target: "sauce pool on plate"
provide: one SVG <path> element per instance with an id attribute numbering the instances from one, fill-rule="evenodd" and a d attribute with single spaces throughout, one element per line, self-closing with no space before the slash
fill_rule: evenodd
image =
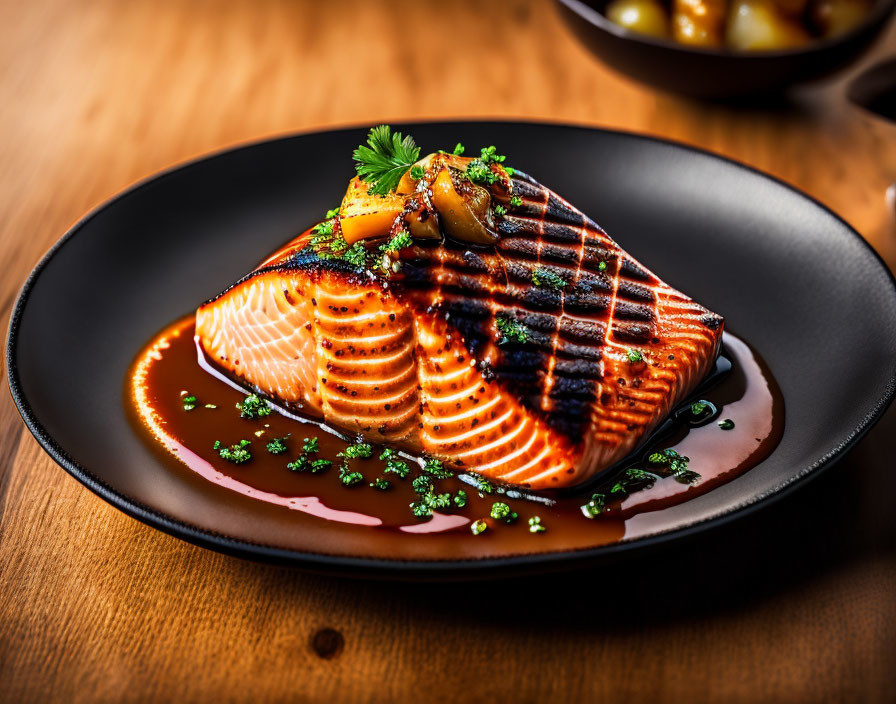
<path id="1" fill-rule="evenodd" d="M 352 439 L 251 396 L 213 368 L 196 348 L 192 315 L 166 328 L 136 357 L 124 394 L 134 424 L 150 445 L 165 447 L 160 455 L 172 473 L 192 472 L 207 481 L 208 491 L 229 491 L 297 517 L 296 530 L 301 531 L 307 518 L 365 534 L 365 541 L 346 543 L 344 553 L 386 557 L 400 554 L 403 541 L 431 539 L 434 558 L 446 559 L 593 547 L 622 540 L 654 513 L 682 503 L 742 474 L 765 459 L 779 442 L 783 430 L 784 404 L 778 387 L 763 361 L 740 339 L 726 332 L 722 349 L 734 369 L 701 397 L 712 405 L 695 408 L 698 417 L 715 406 L 719 415 L 698 428 L 681 421 L 669 435 L 644 448 L 632 462 L 577 491 L 526 493 L 476 480 L 471 474 L 447 477 L 443 467 Z M 317 551 L 310 535 L 307 551 Z"/>

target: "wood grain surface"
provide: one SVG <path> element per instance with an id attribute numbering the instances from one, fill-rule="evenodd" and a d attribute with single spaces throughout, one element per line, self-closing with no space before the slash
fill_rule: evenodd
<path id="1" fill-rule="evenodd" d="M 54 464 L 27 433 L 5 391 L 0 397 L 0 699 L 7 701 L 404 701 L 883 702 L 896 700 L 896 481 L 891 444 L 896 428 L 893 411 L 839 467 L 769 509 L 688 543 L 599 570 L 481 584 L 392 584 L 335 579 L 241 561 L 197 548 L 144 526 L 105 504 Z M 788 180 L 844 215 L 892 265 L 896 265 L 896 226 L 883 195 L 896 177 L 896 127 L 871 118 L 843 101 L 845 78 L 803 91 L 785 104 L 748 108 L 704 105 L 649 91 L 608 70 L 575 42 L 549 2 L 312 2 L 264 0 L 2 0 L 0 10 L 0 305 L 4 321 L 27 272 L 79 216 L 143 176 L 214 149 L 291 131 L 404 119 L 483 117 L 542 119 L 621 128 L 682 140 L 736 158 Z M 861 66 L 896 50 L 896 26 Z"/>

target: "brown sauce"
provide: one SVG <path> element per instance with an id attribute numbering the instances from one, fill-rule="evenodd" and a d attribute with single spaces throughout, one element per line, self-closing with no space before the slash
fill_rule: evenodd
<path id="1" fill-rule="evenodd" d="M 314 552 L 371 557 L 449 559 L 546 552 L 599 546 L 641 534 L 662 517 L 663 511 L 727 482 L 758 464 L 775 449 L 783 432 L 784 406 L 778 386 L 764 363 L 743 341 L 726 332 L 722 345 L 734 368 L 720 383 L 702 395 L 720 409 L 718 418 L 701 427 L 681 426 L 649 451 L 671 448 L 690 459 L 688 468 L 701 476 L 693 484 L 681 483 L 672 477 L 659 478 L 653 485 L 608 503 L 608 512 L 589 520 L 580 508 L 597 488 L 557 495 L 482 494 L 458 477 L 436 480 L 438 492 L 466 492 L 467 506 L 434 513 L 431 518 L 415 518 L 408 505 L 417 498 L 410 484 L 417 466 L 405 480 L 384 472 L 377 447 L 369 460 L 350 460 L 350 468 L 362 472 L 365 481 L 347 488 L 338 480 L 337 455 L 349 444 L 315 423 L 277 410 L 264 418 L 243 419 L 235 407 L 246 395 L 217 373 L 197 353 L 191 316 L 167 328 L 139 354 L 126 385 L 126 399 L 134 424 L 149 444 L 166 449 L 159 453 L 170 472 L 189 482 L 201 477 L 209 492 L 231 492 L 234 501 L 250 500 L 266 504 L 281 528 L 266 536 L 263 522 L 240 530 L 239 539 Z M 285 466 L 300 454 L 304 438 L 318 437 L 320 458 L 333 459 L 333 467 L 319 474 L 292 471 Z M 213 447 L 216 441 L 227 447 L 246 439 L 253 458 L 244 464 L 228 463 Z M 488 517 L 493 503 L 505 502 L 520 516 L 511 525 Z M 265 445 L 275 438 L 286 438 L 286 453 L 270 454 Z M 296 526 L 288 545 L 282 545 L 282 521 L 291 519 Z M 382 492 L 368 485 L 378 477 L 388 478 L 392 488 Z M 486 519 L 488 529 L 475 537 L 469 528 L 476 519 Z M 528 520 L 537 515 L 546 531 L 530 534 Z M 197 398 L 194 410 L 185 411 L 183 398 L 189 394 Z M 725 431 L 718 426 L 721 419 L 732 419 L 735 427 Z M 320 540 L 329 527 L 332 540 Z"/>

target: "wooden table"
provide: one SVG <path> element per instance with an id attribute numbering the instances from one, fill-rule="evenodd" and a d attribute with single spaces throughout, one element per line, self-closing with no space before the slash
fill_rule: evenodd
<path id="1" fill-rule="evenodd" d="M 144 526 L 105 504 L 58 468 L 26 432 L 6 392 L 0 398 L 0 698 L 9 701 L 284 701 L 366 701 L 893 701 L 896 696 L 896 475 L 892 470 L 896 415 L 892 411 L 845 461 L 798 494 L 720 531 L 658 554 L 592 572 L 470 585 L 374 584 L 315 576 L 241 561 L 197 548 Z M 896 227 L 882 195 L 896 175 L 896 130 L 844 104 L 842 80 L 803 93 L 788 105 L 751 109 L 703 105 L 652 92 L 609 71 L 574 42 L 549 2 L 394 2 L 119 0 L 0 1 L 0 235 L 0 309 L 5 320 L 24 277 L 46 249 L 82 214 L 141 177 L 211 150 L 290 131 L 403 119 L 498 117 L 556 120 L 641 131 L 692 143 L 747 162 L 794 183 L 838 211 L 874 245 L 891 266 L 896 265 Z M 896 49 L 896 26 L 874 53 Z"/>

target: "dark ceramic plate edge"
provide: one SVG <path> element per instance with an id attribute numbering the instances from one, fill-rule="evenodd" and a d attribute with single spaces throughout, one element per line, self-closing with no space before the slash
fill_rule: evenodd
<path id="1" fill-rule="evenodd" d="M 763 493 L 728 509 L 686 525 L 648 536 L 592 548 L 498 558 L 474 558 L 466 560 L 394 560 L 341 556 L 291 550 L 238 539 L 175 520 L 117 491 L 70 458 L 40 423 L 20 387 L 15 353 L 18 327 L 34 284 L 52 257 L 100 211 L 151 183 L 199 163 L 274 140 L 363 129 L 365 124 L 328 130 L 315 130 L 277 135 L 222 149 L 178 164 L 140 180 L 99 205 L 74 224 L 42 257 L 23 284 L 10 317 L 6 349 L 8 384 L 14 402 L 26 426 L 44 450 L 65 470 L 94 493 L 127 515 L 171 535 L 197 545 L 240 558 L 299 567 L 306 570 L 361 577 L 439 579 L 506 576 L 507 568 L 519 572 L 533 572 L 542 567 L 558 569 L 575 567 L 602 558 L 618 557 L 636 549 L 647 550 L 721 526 L 772 504 L 833 465 L 868 432 L 890 405 L 896 393 L 896 370 L 891 374 L 882 395 L 848 436 L 826 454 L 782 483 Z M 679 142 L 622 130 L 599 128 L 562 122 L 481 119 L 453 121 L 393 122 L 399 126 L 418 124 L 449 125 L 457 123 L 543 125 L 581 131 L 597 131 L 660 144 L 719 160 L 770 180 L 806 199 L 842 224 L 861 244 L 883 270 L 896 297 L 896 280 L 880 256 L 849 223 L 815 198 L 778 178 L 735 160 Z"/>

